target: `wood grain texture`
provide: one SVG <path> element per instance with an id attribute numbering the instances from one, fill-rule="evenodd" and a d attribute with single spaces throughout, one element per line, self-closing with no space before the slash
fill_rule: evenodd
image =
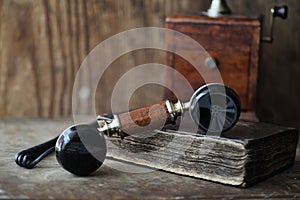
<path id="1" fill-rule="evenodd" d="M 77 177 L 67 172 L 60 167 L 56 160 L 54 155 L 50 156 L 31 170 L 24 169 L 16 165 L 14 161 L 14 155 L 21 150 L 45 141 L 55 136 L 70 125 L 73 121 L 60 118 L 56 120 L 0 120 L 0 199 L 183 199 L 249 199 L 274 198 L 295 199 L 300 198 L 300 167 L 299 146 L 298 148 L 296 161 L 293 167 L 267 180 L 247 189 L 242 189 L 214 183 L 198 179 L 155 170 L 147 173 L 128 173 L 117 170 L 113 168 L 123 168 L 134 170 L 150 170 L 122 162 L 113 162 L 109 160 L 97 171 L 92 175 L 88 177 Z"/>
<path id="2" fill-rule="evenodd" d="M 28 0 L 24 1 L 16 0 L 11 1 L 3 0 L 0 4 L 1 19 L 0 80 L 1 85 L 0 90 L 0 117 L 4 118 L 19 117 L 51 117 L 71 115 L 71 100 L 73 84 L 76 73 L 86 55 L 98 44 L 112 35 L 131 28 L 155 25 L 163 25 L 164 18 L 167 12 L 175 12 L 179 10 L 192 8 L 195 4 L 186 0 L 170 2 L 159 0 L 144 1 L 138 0 L 127 1 L 91 0 L 77 0 L 73 1 L 67 0 L 62 1 L 56 0 Z M 102 101 L 96 107 L 100 113 L 110 111 L 110 95 L 114 84 L 121 75 L 136 65 L 154 60 L 160 61 L 160 54 L 157 59 L 145 52 L 138 52 L 124 56 L 116 61 L 111 67 L 100 84 L 96 97 Z M 133 107 L 154 103 L 162 99 L 162 95 L 146 95 L 160 88 L 152 87 L 135 95 L 137 99 L 145 95 L 149 97 L 149 101 L 133 100 Z M 92 74 L 86 74 L 81 79 L 88 79 Z M 82 105 L 77 105 L 82 110 L 87 109 Z"/>
<path id="3" fill-rule="evenodd" d="M 80 66 L 80 52 L 81 48 L 68 47 L 68 41 L 71 45 L 75 40 L 77 45 L 82 40 L 79 36 L 74 37 L 67 25 L 73 26 L 72 21 L 79 20 L 78 15 L 76 20 L 77 8 L 70 8 L 66 1 L 4 1 L 2 9 L 2 36 L 3 46 L 9 47 L 2 50 L 2 62 L 1 69 L 6 75 L 1 76 L 2 80 L 2 92 L 3 101 L 1 109 L 2 116 L 7 117 L 19 117 L 17 116 L 32 117 L 36 116 L 45 117 L 51 117 L 63 115 L 70 112 L 70 97 L 72 89 L 72 81 L 76 72 L 76 66 Z M 69 15 L 68 20 L 66 15 L 69 8 Z M 76 57 L 73 51 L 78 51 Z M 79 3 L 75 5 L 83 5 Z"/>
<path id="4" fill-rule="evenodd" d="M 172 122 L 171 117 L 166 106 L 166 102 L 161 102 L 161 103 L 134 110 L 129 112 L 123 113 L 118 115 L 118 117 L 120 121 L 122 131 L 127 135 L 139 134 L 150 130 L 163 128 L 162 127 L 166 124 L 170 124 Z"/>

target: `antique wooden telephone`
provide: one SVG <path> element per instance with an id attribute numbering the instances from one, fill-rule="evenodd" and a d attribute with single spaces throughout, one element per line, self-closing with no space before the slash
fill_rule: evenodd
<path id="1" fill-rule="evenodd" d="M 209 9 L 205 12 L 201 12 L 169 15 L 166 19 L 166 27 L 173 30 L 186 34 L 203 46 L 210 56 L 207 57 L 201 67 L 211 71 L 220 70 L 224 83 L 234 89 L 241 99 L 242 108 L 241 119 L 248 121 L 260 121 L 256 115 L 256 94 L 260 47 L 261 42 L 273 43 L 273 30 L 275 18 L 287 19 L 288 11 L 287 6 L 276 6 L 271 9 L 269 36 L 263 37 L 261 32 L 262 26 L 262 16 L 254 16 L 231 14 L 232 13 L 225 0 L 213 0 Z M 179 56 L 173 53 L 168 53 L 167 60 L 167 65 L 172 67 L 181 73 L 191 84 L 194 90 L 206 83 L 189 63 Z M 167 40 L 168 48 L 187 52 L 192 56 L 197 57 L 199 54 L 187 45 L 181 44 L 179 39 L 175 36 L 171 36 Z M 179 91 L 180 95 L 187 96 L 182 88 L 182 84 L 178 75 L 174 74 L 175 75 L 166 77 L 167 81 L 173 84 L 172 91 Z M 176 96 L 166 89 L 165 98 L 176 101 Z"/>
<path id="2" fill-rule="evenodd" d="M 187 110 L 197 126 L 206 132 L 211 132 L 220 133 L 228 130 L 235 125 L 239 118 L 240 114 L 240 101 L 238 95 L 230 88 L 221 84 L 214 83 L 202 86 L 193 94 L 189 102 L 183 103 L 180 102 L 172 103 L 168 100 L 154 105 L 124 113 L 99 116 L 97 120 L 90 124 L 81 124 L 69 127 L 59 136 L 47 142 L 20 152 L 16 156 L 15 161 L 19 166 L 27 168 L 32 168 L 46 156 L 53 151 L 56 143 L 55 149 L 57 160 L 63 168 L 72 173 L 78 175 L 87 175 L 98 169 L 102 164 L 106 155 L 106 144 L 104 135 L 110 137 L 114 136 L 123 138 L 127 136 L 145 131 L 144 127 L 151 122 L 151 129 L 159 128 L 163 120 L 165 124 L 175 123 L 178 117 L 183 115 Z M 152 110 L 150 117 L 150 108 Z"/>

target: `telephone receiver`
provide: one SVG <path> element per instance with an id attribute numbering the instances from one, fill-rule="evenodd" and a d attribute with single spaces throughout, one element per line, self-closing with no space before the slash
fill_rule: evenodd
<path id="1" fill-rule="evenodd" d="M 22 151 L 16 154 L 15 161 L 19 166 L 30 169 L 48 155 L 55 150 L 58 163 L 66 170 L 76 175 L 85 176 L 90 174 L 98 169 L 103 163 L 105 159 L 107 150 L 105 136 L 122 138 L 145 131 L 145 127 L 151 123 L 150 128 L 153 130 L 160 127 L 163 119 L 165 125 L 170 124 L 175 124 L 177 118 L 188 112 L 196 125 L 201 129 L 208 133 L 219 133 L 227 131 L 235 125 L 239 118 L 241 110 L 241 105 L 239 97 L 234 90 L 229 87 L 222 84 L 212 83 L 203 86 L 194 92 L 189 102 L 183 103 L 179 101 L 173 103 L 168 100 L 153 105 L 122 113 L 98 116 L 97 120 L 90 124 L 82 124 L 74 125 L 66 129 L 57 137 L 47 142 Z"/>

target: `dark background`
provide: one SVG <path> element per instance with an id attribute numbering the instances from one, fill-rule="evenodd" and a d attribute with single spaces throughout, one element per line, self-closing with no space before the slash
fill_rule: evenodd
<path id="1" fill-rule="evenodd" d="M 53 118 L 71 115 L 71 98 L 73 83 L 76 72 L 86 55 L 98 44 L 107 38 L 122 31 L 138 27 L 153 26 L 164 27 L 164 20 L 167 15 L 180 12 L 204 11 L 209 7 L 210 1 L 204 0 L 108 0 L 44 0 L 0 0 L 0 46 L 0 118 L 30 118 L 34 117 Z M 263 35 L 268 33 L 270 7 L 287 4 L 289 8 L 289 15 L 287 20 L 276 19 L 273 44 L 262 44 L 260 61 L 257 94 L 258 92 L 257 113 L 261 120 L 279 124 L 300 127 L 300 70 L 299 66 L 300 56 L 300 0 L 280 0 L 276 1 L 268 0 L 228 0 L 227 2 L 234 13 L 251 15 L 264 14 Z M 137 64 L 155 60 L 163 63 L 164 57 L 162 52 L 146 52 L 135 52 L 116 61 L 108 71 L 106 76 L 103 80 L 97 99 L 108 102 L 113 80 L 117 80 L 123 73 Z M 146 87 L 132 97 L 132 106 L 140 106 L 162 100 L 163 96 L 163 89 L 155 87 Z M 107 109 L 108 103 L 99 103 L 97 110 L 104 113 Z"/>

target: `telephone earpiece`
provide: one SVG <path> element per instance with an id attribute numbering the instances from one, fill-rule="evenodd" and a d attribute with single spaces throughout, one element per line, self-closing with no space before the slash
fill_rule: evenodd
<path id="1" fill-rule="evenodd" d="M 105 139 L 103 134 L 97 130 L 97 126 L 82 124 L 70 127 L 61 133 L 56 143 L 55 149 L 57 161 L 63 168 L 72 173 L 76 175 L 82 176 L 86 176 L 95 171 L 102 165 L 106 156 L 106 144 Z"/>
<path id="2" fill-rule="evenodd" d="M 106 155 L 106 144 L 104 134 L 108 137 L 114 136 L 122 138 L 137 133 L 145 131 L 143 127 L 151 121 L 151 128 L 159 127 L 163 118 L 166 124 L 175 123 L 176 119 L 188 110 L 192 118 L 199 128 L 207 132 L 221 133 L 228 130 L 235 125 L 239 118 L 240 114 L 240 101 L 238 95 L 230 88 L 221 84 L 212 83 L 201 87 L 194 93 L 189 102 L 183 103 L 180 102 L 172 103 L 168 100 L 154 105 L 138 109 L 128 112 L 114 115 L 110 118 L 100 116 L 95 123 L 88 125 L 79 125 L 71 126 L 62 133 L 57 140 L 55 148 L 57 160 L 62 167 L 73 174 L 84 176 L 96 171 L 102 164 Z M 16 158 L 17 165 L 27 168 L 23 163 L 22 159 L 27 156 L 19 155 L 21 158 Z M 149 114 L 151 108 L 151 118 Z"/>
<path id="3" fill-rule="evenodd" d="M 199 128 L 207 132 L 224 132 L 232 128 L 238 120 L 240 115 L 240 100 L 238 96 L 233 89 L 227 87 L 220 84 L 215 84 L 211 85 L 206 85 L 200 88 L 195 92 L 191 98 L 190 103 L 190 114 L 195 123 L 198 124 Z"/>

